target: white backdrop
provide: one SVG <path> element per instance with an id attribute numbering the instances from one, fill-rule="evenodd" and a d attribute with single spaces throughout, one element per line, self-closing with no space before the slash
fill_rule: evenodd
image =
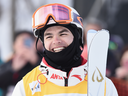
<path id="1" fill-rule="evenodd" d="M 45 4 L 52 3 L 60 3 L 65 4 L 71 6 L 73 6 L 73 0 L 15 0 L 15 16 L 12 12 L 12 8 L 11 10 L 12 4 L 13 1 L 14 3 L 14 0 L 0 0 L 0 52 L 1 50 L 0 56 L 3 61 L 5 61 L 9 58 L 13 51 L 12 45 L 13 41 L 12 34 L 13 33 L 12 30 L 13 26 L 12 21 L 12 17 L 15 17 L 14 26 L 15 31 L 20 30 L 32 30 L 32 15 L 37 8 Z"/>

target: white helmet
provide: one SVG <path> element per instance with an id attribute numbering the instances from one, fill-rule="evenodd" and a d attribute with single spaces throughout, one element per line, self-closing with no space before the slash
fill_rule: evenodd
<path id="1" fill-rule="evenodd" d="M 67 24 L 71 24 L 76 26 L 74 27 L 80 29 L 79 33 L 80 33 L 81 44 L 83 44 L 83 26 L 82 19 L 78 13 L 75 9 L 65 5 L 56 3 L 52 3 L 54 4 L 49 4 L 42 6 L 35 11 L 32 17 L 32 25 L 34 34 L 37 38 L 38 34 L 38 29 L 41 29 L 47 26 L 47 25 L 56 24 L 61 24 L 59 25 L 64 24 L 62 25 Z"/>

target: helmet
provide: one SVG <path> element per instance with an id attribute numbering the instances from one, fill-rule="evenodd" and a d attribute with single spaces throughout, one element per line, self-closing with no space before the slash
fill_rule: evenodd
<path id="1" fill-rule="evenodd" d="M 65 5 L 56 3 L 52 3 L 54 4 L 49 4 L 42 6 L 35 11 L 32 17 L 32 25 L 34 34 L 37 38 L 38 34 L 38 30 L 43 28 L 47 26 L 47 25 L 56 24 L 64 25 L 65 24 L 70 24 L 75 25 L 75 28 L 77 28 L 81 31 L 79 31 L 82 44 L 83 44 L 83 32 L 82 34 L 83 30 L 83 26 L 82 19 L 78 13 L 75 9 Z"/>

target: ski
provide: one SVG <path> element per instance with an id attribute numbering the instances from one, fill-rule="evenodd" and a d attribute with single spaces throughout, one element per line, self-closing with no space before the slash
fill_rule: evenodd
<path id="1" fill-rule="evenodd" d="M 93 38 L 97 32 L 96 30 L 89 30 L 87 33 L 87 48 L 89 51 L 89 47 Z"/>
<path id="2" fill-rule="evenodd" d="M 105 78 L 106 70 L 107 56 L 109 41 L 109 32 L 106 30 L 103 29 L 99 31 L 92 30 L 88 31 L 87 35 L 87 39 L 88 53 L 88 63 L 87 61 L 88 67 L 88 92 L 87 96 L 105 96 L 104 89 L 105 91 Z M 92 34 L 94 35 L 89 35 Z"/>

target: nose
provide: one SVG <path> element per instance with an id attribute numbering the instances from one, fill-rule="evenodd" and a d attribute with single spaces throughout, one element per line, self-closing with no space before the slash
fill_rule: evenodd
<path id="1" fill-rule="evenodd" d="M 53 40 L 53 44 L 56 44 L 61 43 L 61 40 L 58 36 L 54 36 Z"/>

